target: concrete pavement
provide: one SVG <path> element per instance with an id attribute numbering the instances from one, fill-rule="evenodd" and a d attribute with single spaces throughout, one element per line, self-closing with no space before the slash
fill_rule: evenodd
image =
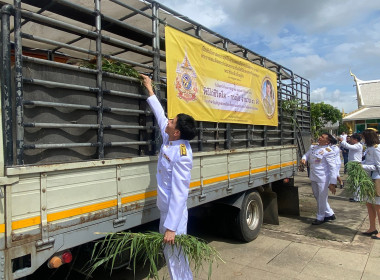
<path id="1" fill-rule="evenodd" d="M 222 241 L 214 241 L 210 243 L 220 252 L 226 263 L 214 268 L 211 279 L 301 279 L 305 280 L 324 279 L 351 279 L 356 280 L 361 279 L 365 280 L 380 279 L 380 242 L 361 235 L 360 232 L 368 230 L 368 220 L 366 206 L 360 203 L 353 203 L 348 201 L 348 195 L 344 189 L 338 189 L 335 196 L 330 194 L 329 201 L 337 217 L 337 220 L 318 226 L 312 226 L 311 222 L 315 217 L 316 203 L 311 191 L 310 182 L 305 173 L 299 173 L 294 182 L 299 188 L 300 207 L 301 213 L 299 217 L 280 217 L 280 225 L 264 225 L 260 235 L 255 241 L 247 244 L 233 244 Z M 207 279 L 204 274 L 197 279 Z"/>
<path id="2" fill-rule="evenodd" d="M 299 173 L 295 179 L 295 185 L 299 187 L 299 193 L 301 213 L 299 217 L 280 217 L 280 225 L 270 225 L 264 224 L 259 236 L 255 241 L 248 243 L 239 243 L 232 239 L 218 239 L 213 236 L 210 240 L 210 244 L 218 250 L 226 263 L 213 266 L 212 279 L 243 279 L 274 279 L 278 280 L 297 279 L 307 280 L 322 279 L 380 280 L 380 242 L 361 235 L 360 232 L 368 229 L 368 220 L 366 206 L 360 203 L 353 203 L 348 201 L 348 195 L 344 189 L 339 189 L 334 197 L 330 192 L 329 202 L 336 214 L 337 220 L 313 227 L 311 223 L 315 217 L 316 203 L 311 191 L 310 182 L 305 173 Z M 165 266 L 160 271 L 160 279 L 170 279 Z M 204 270 L 194 279 L 207 279 L 207 274 Z"/>

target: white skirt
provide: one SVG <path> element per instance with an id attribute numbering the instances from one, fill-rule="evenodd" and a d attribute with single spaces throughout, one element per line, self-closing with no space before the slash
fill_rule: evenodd
<path id="1" fill-rule="evenodd" d="M 380 205 L 380 197 L 375 197 L 375 201 L 374 202 L 370 202 L 371 204 Z"/>

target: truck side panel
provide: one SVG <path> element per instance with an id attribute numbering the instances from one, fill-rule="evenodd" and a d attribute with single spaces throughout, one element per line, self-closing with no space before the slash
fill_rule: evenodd
<path id="1" fill-rule="evenodd" d="M 143 220 L 147 222 L 158 217 L 158 211 L 155 207 L 156 193 L 156 161 L 148 158 L 135 163 L 113 164 L 112 159 L 107 166 L 81 168 L 78 163 L 76 168 L 67 168 L 66 163 L 61 166 L 64 170 L 48 171 L 41 167 L 38 173 L 35 167 L 32 173 L 28 173 L 27 169 L 20 169 L 19 181 L 12 186 L 12 222 L 11 245 L 9 249 L 13 258 L 22 257 L 25 251 L 19 249 L 22 247 L 36 255 L 46 257 L 37 257 L 39 263 L 44 262 L 49 254 L 39 252 L 57 250 L 56 241 L 61 245 L 58 250 L 70 248 L 69 244 L 81 244 L 81 240 L 60 244 L 62 239 L 66 240 L 68 236 L 81 236 L 85 234 L 91 240 L 99 237 L 90 233 L 99 225 L 99 231 L 111 232 L 130 228 L 138 224 Z M 232 194 L 241 192 L 247 189 L 287 177 L 292 176 L 296 165 L 296 148 L 292 146 L 280 147 L 257 148 L 213 153 L 200 153 L 194 155 L 194 166 L 190 189 L 189 208 Z M 36 247 L 36 243 L 43 243 L 52 240 L 51 244 L 45 247 Z M 8 172 L 16 176 L 18 170 L 10 168 Z M 120 219 L 122 223 L 116 224 Z"/>

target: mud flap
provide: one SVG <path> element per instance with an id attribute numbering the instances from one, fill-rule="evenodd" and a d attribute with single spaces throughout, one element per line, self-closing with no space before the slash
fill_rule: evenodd
<path id="1" fill-rule="evenodd" d="M 294 182 L 291 178 L 291 181 L 287 184 L 276 182 L 272 184 L 272 189 L 277 195 L 278 210 L 280 215 L 291 215 L 298 216 L 300 215 L 299 202 L 298 187 L 294 187 Z"/>
<path id="2" fill-rule="evenodd" d="M 277 198 L 277 194 L 276 193 L 272 191 L 271 187 L 266 187 L 264 191 L 265 192 L 260 193 L 263 204 L 264 214 L 263 218 L 263 222 L 269 224 L 279 225 L 278 210 Z"/>

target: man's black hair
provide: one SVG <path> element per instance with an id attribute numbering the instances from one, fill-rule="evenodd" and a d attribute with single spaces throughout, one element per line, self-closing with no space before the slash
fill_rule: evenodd
<path id="1" fill-rule="evenodd" d="M 358 141 L 359 143 L 361 140 L 361 135 L 357 133 L 353 133 L 355 134 L 351 135 L 351 139 L 352 138 Z"/>
<path id="2" fill-rule="evenodd" d="M 190 116 L 182 113 L 177 115 L 177 120 L 176 127 L 180 132 L 180 139 L 187 140 L 191 140 L 195 137 L 197 132 L 196 129 L 196 123 L 193 117 Z"/>
<path id="3" fill-rule="evenodd" d="M 327 135 L 328 137 L 327 136 L 329 143 L 330 144 L 334 145 L 338 142 L 337 141 L 331 134 L 327 133 L 322 133 L 322 135 Z"/>

